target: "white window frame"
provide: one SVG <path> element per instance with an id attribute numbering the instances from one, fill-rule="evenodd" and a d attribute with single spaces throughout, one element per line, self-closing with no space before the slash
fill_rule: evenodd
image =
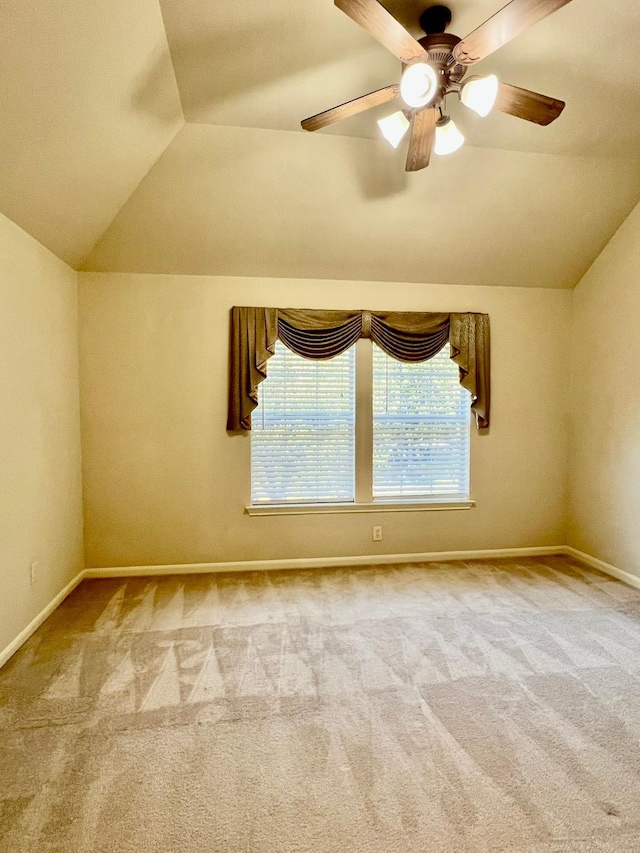
<path id="1" fill-rule="evenodd" d="M 245 508 L 247 513 L 252 516 L 393 512 L 409 512 L 469 510 L 477 504 L 470 496 L 468 500 L 422 497 L 418 499 L 405 498 L 374 500 L 372 496 L 373 472 L 373 350 L 374 342 L 370 339 L 361 339 L 356 342 L 355 373 L 355 502 L 306 504 L 250 504 Z M 469 482 L 471 491 L 471 458 L 470 461 Z M 469 430 L 471 431 L 471 413 L 469 419 Z"/>

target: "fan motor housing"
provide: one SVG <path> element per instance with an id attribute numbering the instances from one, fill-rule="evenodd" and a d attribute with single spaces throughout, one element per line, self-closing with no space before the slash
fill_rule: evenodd
<path id="1" fill-rule="evenodd" d="M 456 89 L 468 70 L 465 66 L 455 60 L 452 53 L 454 46 L 462 40 L 458 37 L 445 31 L 452 21 L 452 14 L 450 8 L 444 5 L 437 4 L 427 7 L 420 17 L 420 25 L 426 35 L 417 40 L 429 54 L 429 62 L 443 79 L 442 84 L 442 92 L 443 96 L 452 86 Z"/>
<path id="2" fill-rule="evenodd" d="M 429 63 L 444 76 L 446 84 L 452 83 L 457 84 L 462 80 L 466 73 L 467 67 L 456 61 L 452 52 L 455 45 L 461 41 L 460 37 L 447 33 L 439 33 L 427 35 L 417 40 L 429 54 Z"/>
<path id="3" fill-rule="evenodd" d="M 462 80 L 467 72 L 467 67 L 456 61 L 452 53 L 454 46 L 462 40 L 453 34 L 443 33 L 427 35 L 418 40 L 428 53 L 428 62 L 433 67 L 441 81 L 439 93 L 434 100 L 434 104 L 440 103 L 446 94 L 451 91 L 458 91 Z M 403 71 L 408 67 L 403 64 Z"/>

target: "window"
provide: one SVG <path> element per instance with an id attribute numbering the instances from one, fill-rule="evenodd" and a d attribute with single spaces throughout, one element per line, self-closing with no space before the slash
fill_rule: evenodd
<path id="1" fill-rule="evenodd" d="M 268 379 L 259 385 L 259 405 L 252 418 L 251 450 L 252 454 L 252 502 L 299 503 L 343 502 L 355 500 L 355 350 L 354 346 L 330 361 L 304 359 L 290 351 L 281 341 L 277 341 L 275 355 L 268 361 Z"/>
<path id="2" fill-rule="evenodd" d="M 460 386 L 458 368 L 450 359 L 448 346 L 427 362 L 408 364 L 392 358 L 369 340 L 362 340 L 341 355 L 328 361 L 309 360 L 296 355 L 278 340 L 275 354 L 268 362 L 268 379 L 259 385 L 259 403 L 251 422 L 252 505 L 314 504 L 333 503 L 364 505 L 374 502 L 430 502 L 468 500 L 470 423 L 469 394 Z"/>
<path id="3" fill-rule="evenodd" d="M 445 346 L 435 357 L 424 363 L 409 363 L 397 361 L 373 345 L 373 498 L 440 497 L 465 499 L 468 495 L 469 447 L 469 394 L 460 386 L 458 368 L 449 356 L 449 347 Z"/>

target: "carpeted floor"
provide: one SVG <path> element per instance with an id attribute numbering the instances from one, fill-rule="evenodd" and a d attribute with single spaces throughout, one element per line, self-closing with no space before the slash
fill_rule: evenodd
<path id="1" fill-rule="evenodd" d="M 563 557 L 344 570 L 85 581 L 0 673 L 0 852 L 5 853 L 129 853 L 209 853 L 465 853 L 470 850 L 533 853 L 640 851 L 640 593 Z"/>

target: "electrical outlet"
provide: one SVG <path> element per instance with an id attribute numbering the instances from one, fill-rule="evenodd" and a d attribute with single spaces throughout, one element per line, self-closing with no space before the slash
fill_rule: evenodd
<path id="1" fill-rule="evenodd" d="M 31 562 L 30 571 L 30 582 L 32 585 L 36 583 L 38 579 L 38 575 L 39 565 L 38 561 Z"/>
<path id="2" fill-rule="evenodd" d="M 374 526 L 372 529 L 372 535 L 373 541 L 382 541 L 383 537 L 382 526 Z"/>

